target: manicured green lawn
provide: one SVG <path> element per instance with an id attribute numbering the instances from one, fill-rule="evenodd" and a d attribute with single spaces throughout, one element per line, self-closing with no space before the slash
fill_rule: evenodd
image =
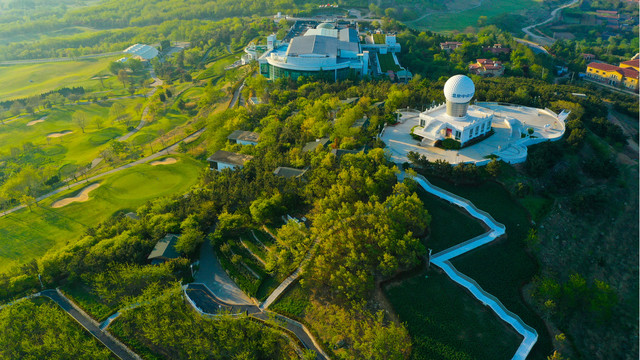
<path id="1" fill-rule="evenodd" d="M 541 2 L 534 0 L 522 0 L 518 1 L 508 0 L 484 0 L 479 7 L 473 8 L 456 13 L 436 13 L 427 16 L 420 21 L 411 23 L 412 27 L 439 32 L 462 31 L 469 26 L 477 26 L 477 21 L 480 16 L 486 16 L 490 18 L 506 13 L 517 13 L 523 10 L 541 7 Z"/>
<path id="2" fill-rule="evenodd" d="M 33 153 L 34 160 L 25 162 L 37 166 L 48 164 L 59 167 L 69 163 L 80 165 L 88 164 L 104 150 L 108 141 L 126 133 L 125 124 L 114 124 L 107 120 L 112 101 L 97 104 L 81 105 L 67 105 L 44 111 L 0 126 L 0 144 L 2 144 L 1 152 L 9 152 L 11 148 L 20 148 L 24 156 L 23 143 L 31 143 L 42 150 L 43 154 L 37 156 L 38 150 Z M 135 105 L 143 101 L 143 99 L 123 99 L 118 100 L 133 119 L 132 123 L 136 124 L 139 118 L 134 109 Z M 73 114 L 79 111 L 86 113 L 86 126 L 83 133 L 82 129 L 72 120 Z M 49 134 L 71 130 L 70 134 L 59 137 L 49 138 Z M 99 129 L 93 120 L 94 116 L 104 119 Z M 44 119 L 44 121 L 27 126 L 31 121 Z"/>
<path id="3" fill-rule="evenodd" d="M 511 359 L 523 338 L 502 321 L 488 308 L 484 306 L 451 280 L 445 274 L 431 270 L 387 287 L 385 291 L 401 321 L 405 323 L 413 340 L 412 359 Z"/>
<path id="4" fill-rule="evenodd" d="M 49 207 L 54 201 L 78 194 L 84 185 L 40 202 L 39 206 L 32 206 L 32 211 L 24 209 L 1 218 L 0 219 L 0 273 L 15 265 L 41 256 L 49 249 L 77 241 L 86 230 L 122 210 L 132 211 L 149 200 L 157 197 L 183 193 L 198 180 L 198 174 L 204 166 L 202 163 L 183 155 L 171 155 L 180 159 L 176 164 L 152 166 L 144 164 L 110 175 L 97 181 L 102 185 L 89 194 L 90 200 L 86 202 L 76 202 L 60 208 Z"/>
<path id="5" fill-rule="evenodd" d="M 121 56 L 108 57 L 61 62 L 53 62 L 33 64 L 0 66 L 0 83 L 3 85 L 0 88 L 0 100 L 4 100 L 27 97 L 33 95 L 44 93 L 62 87 L 72 87 L 81 85 L 85 85 L 89 82 L 100 84 L 99 80 L 91 80 L 92 77 L 106 70 L 109 63 L 121 57 Z"/>
<path id="6" fill-rule="evenodd" d="M 505 225 L 507 229 L 507 238 L 500 240 L 496 243 L 487 245 L 452 260 L 453 265 L 460 271 L 477 281 L 484 289 L 496 297 L 511 311 L 521 317 L 524 322 L 535 328 L 539 336 L 538 341 L 532 352 L 531 358 L 543 358 L 552 352 L 552 345 L 544 323 L 524 302 L 521 295 L 521 287 L 531 281 L 532 277 L 537 274 L 538 268 L 536 261 L 526 252 L 524 240 L 530 228 L 529 215 L 525 209 L 512 199 L 507 191 L 497 183 L 490 182 L 474 187 L 454 186 L 439 179 L 428 179 L 434 184 L 470 200 L 480 209 L 489 213 L 499 222 Z"/>
<path id="7" fill-rule="evenodd" d="M 426 245 L 429 248 L 433 249 L 434 254 L 438 252 L 475 237 L 486 232 L 478 221 L 462 212 L 459 208 L 434 196 L 419 188 L 418 194 L 432 218 L 430 225 L 430 235 Z"/>
<path id="8" fill-rule="evenodd" d="M 381 70 L 384 74 L 385 73 L 390 70 L 395 71 L 401 70 L 400 69 L 400 68 L 395 62 L 392 54 L 388 53 L 389 54 L 378 54 L 378 59 L 380 63 Z"/>

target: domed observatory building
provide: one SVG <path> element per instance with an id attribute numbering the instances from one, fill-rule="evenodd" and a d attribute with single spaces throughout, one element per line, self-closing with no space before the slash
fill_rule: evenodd
<path id="1" fill-rule="evenodd" d="M 475 93 L 475 86 L 472 80 L 464 75 L 456 75 L 447 80 L 444 86 L 445 103 L 426 110 L 419 115 L 419 127 L 412 132 L 422 138 L 422 145 L 433 146 L 436 142 L 448 139 L 453 139 L 460 142 L 461 147 L 471 140 L 484 136 L 491 131 L 493 115 L 490 110 L 472 105 L 470 103 Z"/>

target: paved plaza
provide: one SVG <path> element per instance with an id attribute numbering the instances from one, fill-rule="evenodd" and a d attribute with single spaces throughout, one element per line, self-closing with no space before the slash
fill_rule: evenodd
<path id="1" fill-rule="evenodd" d="M 495 133 L 489 137 L 477 143 L 458 150 L 446 150 L 437 147 L 424 145 L 410 135 L 411 129 L 419 125 L 419 112 L 414 110 L 399 111 L 399 123 L 393 126 L 387 126 L 381 134 L 381 138 L 385 143 L 393 161 L 400 164 L 408 161 L 406 154 L 410 151 L 414 151 L 426 156 L 429 161 L 444 160 L 452 164 L 462 163 L 475 163 L 479 165 L 483 165 L 490 161 L 490 156 L 495 155 L 509 163 L 525 162 L 527 154 L 527 146 L 546 141 L 552 141 L 560 139 L 565 131 L 564 120 L 568 114 L 564 113 L 558 115 L 547 109 L 540 109 L 514 105 L 478 102 L 475 106 L 480 107 L 485 111 L 493 114 L 492 127 Z M 521 134 L 526 133 L 529 128 L 533 129 L 533 134 L 523 138 Z"/>

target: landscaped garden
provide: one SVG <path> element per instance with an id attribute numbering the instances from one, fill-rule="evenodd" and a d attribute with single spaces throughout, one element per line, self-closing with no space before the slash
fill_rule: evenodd
<path id="1" fill-rule="evenodd" d="M 384 73 L 391 70 L 392 71 L 398 71 L 402 69 L 398 66 L 394 60 L 393 56 L 390 52 L 386 54 L 377 54 L 381 70 Z"/>
<path id="2" fill-rule="evenodd" d="M 270 273 L 267 268 L 269 257 L 268 253 L 273 250 L 272 246 L 274 241 L 268 235 L 257 229 L 245 229 L 239 233 L 227 236 L 218 246 L 214 247 L 221 263 L 241 289 L 250 296 L 256 298 L 261 301 L 265 300 L 280 283 L 285 278 L 287 274 Z"/>

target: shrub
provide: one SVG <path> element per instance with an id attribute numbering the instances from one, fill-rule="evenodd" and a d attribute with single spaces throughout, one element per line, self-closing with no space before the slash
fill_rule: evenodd
<path id="1" fill-rule="evenodd" d="M 449 138 L 448 138 L 441 141 L 440 144 L 441 147 L 447 150 L 457 150 L 461 148 L 461 144 L 459 141 Z"/>

